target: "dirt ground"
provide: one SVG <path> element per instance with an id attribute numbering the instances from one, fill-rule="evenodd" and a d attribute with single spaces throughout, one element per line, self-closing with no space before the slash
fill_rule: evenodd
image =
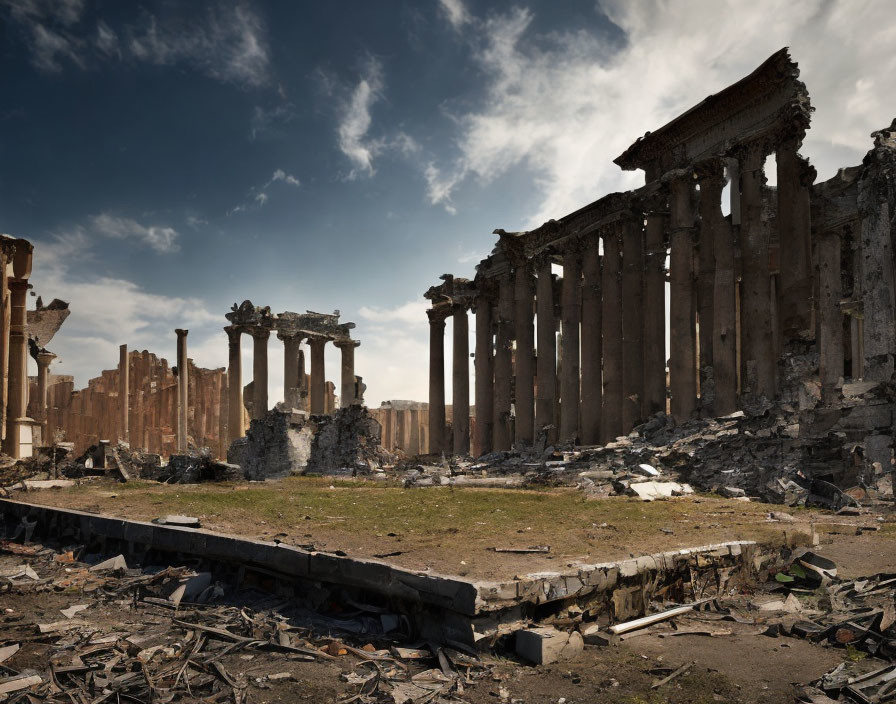
<path id="1" fill-rule="evenodd" d="M 558 488 L 535 491 L 470 488 L 428 488 L 406 489 L 369 482 L 343 482 L 317 478 L 293 478 L 261 484 L 213 484 L 168 486 L 145 482 L 118 483 L 111 480 L 90 481 L 74 488 L 36 491 L 16 495 L 20 500 L 148 521 L 170 513 L 199 517 L 204 529 L 303 546 L 358 557 L 381 559 L 408 568 L 481 579 L 501 579 L 534 572 L 562 569 L 572 562 L 598 563 L 668 550 L 734 540 L 754 540 L 772 545 L 806 538 L 814 521 L 819 533 L 834 530 L 854 531 L 855 523 L 869 523 L 873 518 L 832 516 L 803 509 L 788 510 L 796 520 L 786 523 L 767 520 L 767 514 L 783 507 L 705 496 L 680 497 L 651 503 L 620 496 L 587 501 L 573 488 Z M 551 546 L 548 554 L 495 553 L 493 548 L 524 548 L 532 546 Z"/>

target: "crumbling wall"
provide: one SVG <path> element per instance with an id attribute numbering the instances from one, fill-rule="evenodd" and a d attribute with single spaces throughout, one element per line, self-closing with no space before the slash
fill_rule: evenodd
<path id="1" fill-rule="evenodd" d="M 76 390 L 71 376 L 50 375 L 48 390 L 48 438 L 53 438 L 57 429 L 64 432 L 66 440 L 74 444 L 76 455 L 82 454 L 87 448 L 104 440 L 115 442 L 122 440 L 120 424 L 119 369 L 102 371 L 101 375 L 90 380 L 84 389 Z M 132 447 L 167 456 L 176 451 L 177 379 L 167 361 L 145 350 L 129 352 L 129 442 Z M 224 456 L 225 443 L 221 433 L 227 414 L 227 377 L 224 369 L 205 369 L 197 367 L 191 361 L 188 375 L 189 385 L 188 436 L 192 446 L 211 448 L 215 455 Z M 37 404 L 36 379 L 32 379 L 29 397 Z"/>
<path id="2" fill-rule="evenodd" d="M 330 416 L 314 416 L 313 421 L 316 426 L 307 471 L 342 474 L 367 473 L 388 459 L 386 453 L 380 448 L 382 431 L 380 424 L 363 406 L 353 405 Z"/>
<path id="3" fill-rule="evenodd" d="M 304 472 L 310 459 L 314 426 L 308 422 L 308 416 L 303 412 L 287 411 L 275 409 L 268 412 L 263 418 L 252 420 L 245 436 L 234 441 L 227 453 L 228 462 L 241 466 L 247 479 L 258 480 L 283 477 Z"/>

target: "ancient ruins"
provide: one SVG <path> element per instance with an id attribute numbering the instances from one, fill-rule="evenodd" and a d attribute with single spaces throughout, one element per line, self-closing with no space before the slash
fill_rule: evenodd
<path id="1" fill-rule="evenodd" d="M 774 406 L 790 414 L 787 434 L 819 446 L 835 437 L 853 453 L 861 447 L 869 479 L 892 471 L 894 322 L 893 208 L 896 204 L 896 123 L 873 134 L 873 146 L 861 165 L 843 169 L 827 182 L 815 183 L 815 170 L 799 152 L 812 112 L 808 93 L 786 49 L 775 53 L 750 75 L 707 99 L 667 124 L 635 141 L 614 163 L 626 170 L 644 170 L 646 184 L 637 190 L 611 194 L 529 232 L 494 231 L 500 237 L 492 254 L 479 264 L 473 280 L 446 275 L 424 295 L 430 300 L 430 451 L 472 456 L 554 442 L 592 445 L 609 443 L 657 414 L 670 413 L 675 422 L 733 414 L 761 415 Z M 446 433 L 443 344 L 445 320 L 453 320 L 453 427 Z M 476 314 L 474 417 L 470 420 L 468 312 Z M 775 156 L 777 186 L 768 187 L 764 169 L 768 156 Z M 665 352 L 667 298 L 670 309 L 668 373 Z M 728 214 L 723 215 L 722 198 L 727 185 Z"/>
<path id="2" fill-rule="evenodd" d="M 69 313 L 63 300 L 26 310 L 33 247 L 25 240 L 0 236 L 0 429 L 5 457 L 0 457 L 0 701 L 236 701 L 313 699 L 370 704 L 605 701 L 880 702 L 896 700 L 896 513 L 894 509 L 894 404 L 896 400 L 896 122 L 873 133 L 865 160 L 822 182 L 801 150 L 813 109 L 796 64 L 783 48 L 747 76 L 637 140 L 614 161 L 622 170 L 644 170 L 645 186 L 606 196 L 528 232 L 504 232 L 471 279 L 446 274 L 429 290 L 429 401 L 392 400 L 368 410 L 355 364 L 354 325 L 333 314 L 281 312 L 245 301 L 227 312 L 228 367 L 203 370 L 188 355 L 188 329 L 176 328 L 176 363 L 120 345 L 119 363 L 77 390 L 71 376 L 50 374 L 49 344 Z M 268 347 L 272 332 L 284 345 L 283 403 L 269 403 Z M 326 343 L 340 349 L 339 387 L 325 378 Z M 243 386 L 241 335 L 252 337 L 252 380 Z M 452 321 L 452 390 L 446 399 L 445 328 Z M 36 360 L 37 376 L 27 378 L 28 352 Z M 469 314 L 475 315 L 475 345 L 471 355 Z"/>

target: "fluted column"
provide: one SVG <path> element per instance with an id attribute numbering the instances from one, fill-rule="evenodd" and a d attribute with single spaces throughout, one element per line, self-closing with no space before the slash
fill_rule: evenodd
<path id="1" fill-rule="evenodd" d="M 696 354 L 696 311 L 694 289 L 694 218 L 692 202 L 693 184 L 691 173 L 687 172 L 675 176 L 671 181 L 671 204 L 670 307 L 670 337 L 671 343 L 670 360 L 671 411 L 674 418 L 680 421 L 688 419 L 696 408 L 697 385 Z"/>
<path id="2" fill-rule="evenodd" d="M 777 222 L 780 252 L 778 306 L 779 328 L 782 342 L 798 334 L 810 331 L 812 314 L 812 274 L 810 216 L 810 187 L 816 172 L 797 154 L 801 139 L 795 136 L 780 143 L 776 153 L 777 181 Z"/>
<path id="3" fill-rule="evenodd" d="M 356 402 L 355 391 L 356 387 L 354 353 L 356 347 L 360 346 L 360 342 L 356 340 L 341 340 L 334 343 L 341 351 L 341 373 L 340 408 L 348 408 Z"/>
<path id="4" fill-rule="evenodd" d="M 446 418 L 445 401 L 445 377 L 444 338 L 446 311 L 442 308 L 427 309 L 430 337 L 429 360 L 429 454 L 440 454 L 446 450 L 445 443 Z"/>
<path id="5" fill-rule="evenodd" d="M 47 437 L 48 421 L 48 384 L 49 368 L 52 361 L 56 358 L 55 354 L 46 350 L 42 350 L 37 354 L 36 359 L 38 370 L 37 387 L 39 414 L 39 419 L 41 422 L 43 431 L 42 438 L 43 445 L 48 445 L 52 444 L 52 438 Z"/>
<path id="6" fill-rule="evenodd" d="M 642 421 L 642 404 L 644 377 L 644 358 L 643 341 L 644 319 L 643 292 L 644 242 L 643 219 L 640 213 L 636 212 L 627 217 L 622 224 L 622 257 L 623 275 L 622 279 L 623 297 L 623 375 L 622 398 L 622 433 L 627 434 Z"/>
<path id="7" fill-rule="evenodd" d="M 453 451 L 455 455 L 467 455 L 470 451 L 470 429 L 469 418 L 470 414 L 469 391 L 469 327 L 466 307 L 462 305 L 457 305 L 452 313 L 453 327 L 452 401 L 453 411 Z"/>
<path id="8" fill-rule="evenodd" d="M 816 240 L 820 299 L 818 303 L 819 323 L 819 370 L 823 401 L 829 405 L 836 397 L 836 388 L 844 372 L 843 333 L 843 316 L 839 305 L 842 297 L 841 272 L 841 244 L 840 233 L 836 230 L 829 230 L 819 234 Z"/>
<path id="9" fill-rule="evenodd" d="M 574 247 L 563 254 L 562 321 L 562 334 L 563 338 L 561 376 L 561 423 L 559 440 L 565 442 L 574 441 L 578 438 L 579 424 L 580 380 L 580 333 L 581 253 Z"/>
<path id="10" fill-rule="evenodd" d="M 665 339 L 666 325 L 665 286 L 666 276 L 665 265 L 667 253 L 665 241 L 666 199 L 663 191 L 656 196 L 646 219 L 643 285 L 644 327 L 643 355 L 644 375 L 644 393 L 642 412 L 644 418 L 666 410 L 666 354 Z"/>
<path id="11" fill-rule="evenodd" d="M 744 390 L 756 395 L 773 399 L 775 395 L 775 353 L 771 314 L 771 291 L 769 265 L 769 235 L 767 223 L 762 221 L 762 187 L 765 181 L 763 169 L 765 154 L 760 144 L 753 143 L 740 150 L 741 229 L 740 237 L 743 267 L 742 279 L 743 287 L 741 310 L 741 325 L 743 334 L 742 355 Z"/>
<path id="12" fill-rule="evenodd" d="M 7 429 L 8 405 L 9 347 L 10 339 L 11 303 L 8 285 L 8 267 L 15 254 L 15 244 L 10 240 L 0 239 L 0 438 L 5 438 Z"/>
<path id="13" fill-rule="evenodd" d="M 177 341 L 177 439 L 177 451 L 181 453 L 186 452 L 188 445 L 188 385 L 189 381 L 188 376 L 187 338 L 188 330 L 182 329 L 176 329 Z"/>
<path id="14" fill-rule="evenodd" d="M 597 444 L 600 440 L 600 433 L 603 395 L 602 388 L 602 301 L 601 266 L 599 251 L 599 237 L 593 237 L 584 242 L 581 323 L 581 443 L 587 445 Z"/>
<path id="15" fill-rule="evenodd" d="M 721 207 L 721 194 L 725 184 L 724 163 L 720 160 L 711 160 L 699 166 L 697 171 L 700 187 L 700 247 L 707 240 L 712 239 L 713 266 L 712 275 L 712 317 L 711 342 L 705 342 L 702 317 L 700 332 L 703 404 L 707 411 L 718 416 L 730 414 L 737 409 L 736 306 L 733 235 L 728 221 L 723 217 Z M 712 373 L 711 398 L 707 380 L 709 363 L 707 357 L 711 360 Z M 703 348 L 708 344 L 711 350 Z"/>
<path id="16" fill-rule="evenodd" d="M 288 409 L 300 409 L 300 360 L 302 335 L 289 331 L 279 331 L 276 336 L 284 343 L 284 403 Z"/>
<path id="17" fill-rule="evenodd" d="M 121 344 L 120 349 L 119 374 L 119 389 L 120 433 L 119 440 L 125 442 L 129 442 L 129 367 L 128 348 L 126 344 Z M 45 395 L 42 398 L 44 405 L 46 401 Z"/>
<path id="18" fill-rule="evenodd" d="M 487 284 L 482 282 L 474 303 L 476 320 L 475 375 L 475 424 L 473 442 L 473 454 L 476 458 L 492 451 L 494 400 L 494 374 L 492 296 L 486 288 Z"/>
<path id="19" fill-rule="evenodd" d="M 320 337 L 310 337 L 309 342 L 311 356 L 310 383 L 310 398 L 311 414 L 325 414 L 325 352 L 326 338 Z"/>
<path id="20" fill-rule="evenodd" d="M 504 272 L 498 278 L 497 328 L 495 348 L 494 365 L 493 451 L 509 450 L 511 445 L 510 426 L 512 366 L 513 325 L 513 287 L 509 272 Z"/>
<path id="21" fill-rule="evenodd" d="M 268 411 L 268 342 L 270 334 L 270 329 L 254 325 L 249 331 L 253 339 L 253 407 L 252 412 L 253 419 L 262 419 Z"/>
<path id="22" fill-rule="evenodd" d="M 26 299 L 29 286 L 27 280 L 9 280 L 11 317 L 10 326 L 8 400 L 7 431 L 7 454 L 16 459 L 21 458 L 22 428 L 27 411 L 27 338 Z"/>
<path id="23" fill-rule="evenodd" d="M 233 325 L 224 328 L 228 337 L 228 370 L 227 374 L 228 390 L 228 418 L 227 422 L 228 438 L 231 442 L 241 437 L 244 431 L 243 424 L 244 406 L 242 396 L 241 353 L 240 341 L 242 332 L 240 327 Z"/>
<path id="24" fill-rule="evenodd" d="M 535 402 L 535 425 L 537 433 L 549 426 L 548 441 L 553 442 L 557 436 L 557 420 L 555 414 L 557 398 L 556 368 L 557 368 L 555 303 L 554 298 L 554 280 L 550 255 L 545 255 L 538 264 L 536 304 L 537 310 L 537 390 Z"/>
<path id="25" fill-rule="evenodd" d="M 603 375 L 601 439 L 603 443 L 610 442 L 623 433 L 623 376 L 624 372 L 623 351 L 624 346 L 623 327 L 622 271 L 621 250 L 622 224 L 617 223 L 604 228 L 601 234 L 603 238 L 602 315 L 602 339 Z"/>
<path id="26" fill-rule="evenodd" d="M 514 288 L 515 310 L 514 319 L 516 343 L 515 360 L 515 444 L 519 447 L 531 446 L 534 440 L 534 311 L 534 283 L 531 270 L 528 262 L 520 262 L 515 268 L 515 284 Z"/>

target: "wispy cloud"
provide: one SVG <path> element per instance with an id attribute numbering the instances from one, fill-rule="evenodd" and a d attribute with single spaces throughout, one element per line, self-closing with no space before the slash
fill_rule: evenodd
<path id="1" fill-rule="evenodd" d="M 273 172 L 271 177 L 266 182 L 259 186 L 254 186 L 249 189 L 247 200 L 233 207 L 227 214 L 228 216 L 255 208 L 259 208 L 265 205 L 270 199 L 269 189 L 275 184 L 279 182 L 292 187 L 300 187 L 301 183 L 297 177 L 279 168 Z"/>
<path id="2" fill-rule="evenodd" d="M 376 323 L 399 322 L 414 325 L 419 324 L 421 320 L 425 320 L 425 312 L 428 305 L 423 299 L 419 301 L 411 301 L 393 308 L 388 308 L 373 306 L 362 306 L 359 310 L 359 315 L 365 320 Z"/>
<path id="3" fill-rule="evenodd" d="M 130 218 L 114 216 L 108 213 L 102 213 L 90 219 L 91 230 L 103 236 L 116 239 L 129 239 L 144 243 L 159 253 L 170 253 L 179 251 L 180 247 L 177 242 L 178 234 L 173 228 L 160 226 L 145 226 Z"/>
<path id="4" fill-rule="evenodd" d="M 454 29 L 459 31 L 467 24 L 471 22 L 471 16 L 462 0 L 439 0 L 442 11 Z"/>
<path id="5" fill-rule="evenodd" d="M 101 19 L 89 27 L 84 15 L 84 0 L 0 0 L 0 6 L 23 31 L 30 48 L 32 64 L 43 72 L 59 72 L 68 64 L 84 69 L 91 69 L 112 58 L 162 66 L 185 65 L 214 79 L 249 87 L 257 87 L 269 84 L 269 55 L 264 24 L 258 14 L 246 3 L 213 2 L 203 10 L 199 19 L 179 13 L 176 8 L 165 7 L 158 15 L 147 13 L 140 20 L 114 28 Z"/>
<path id="6" fill-rule="evenodd" d="M 825 179 L 847 160 L 856 163 L 870 146 L 869 132 L 890 121 L 893 106 L 886 101 L 896 92 L 896 54 L 890 50 L 896 38 L 896 23 L 880 21 L 880 5 L 839 0 L 822 3 L 790 3 L 783 0 L 760 0 L 749 5 L 735 0 L 686 0 L 682 2 L 605 0 L 597 7 L 622 31 L 603 35 L 574 28 L 540 34 L 533 12 L 523 6 L 481 18 L 453 8 L 458 0 L 441 3 L 452 27 L 463 18 L 464 36 L 485 83 L 481 102 L 448 115 L 457 126 L 455 155 L 441 158 L 425 167 L 428 201 L 454 211 L 458 186 L 471 178 L 486 185 L 519 168 L 529 171 L 540 194 L 528 212 L 521 213 L 518 226 L 533 226 L 568 213 L 606 193 L 643 183 L 643 175 L 621 172 L 611 161 L 639 136 L 658 127 L 704 98 L 747 74 L 771 53 L 789 44 L 817 109 L 803 151 L 814 163 Z"/>
<path id="7" fill-rule="evenodd" d="M 371 106 L 382 97 L 383 80 L 381 62 L 373 57 L 369 57 L 362 75 L 344 106 L 337 130 L 339 148 L 349 159 L 353 166 L 347 178 L 354 179 L 362 175 L 371 176 L 375 173 L 373 161 L 383 148 L 382 139 L 371 138 L 368 134 L 371 124 Z"/>

